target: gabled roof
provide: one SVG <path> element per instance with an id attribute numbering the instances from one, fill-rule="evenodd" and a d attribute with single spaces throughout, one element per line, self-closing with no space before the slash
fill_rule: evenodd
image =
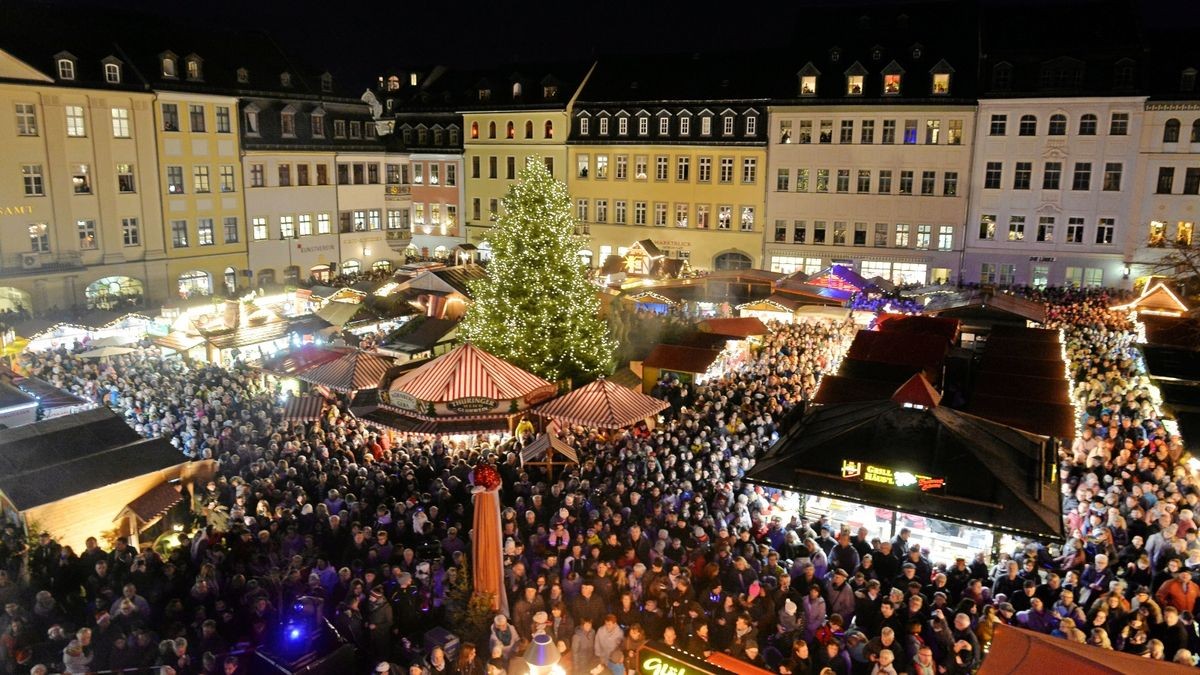
<path id="1" fill-rule="evenodd" d="M 389 391 L 404 392 L 420 401 L 445 402 L 463 398 L 479 397 L 500 400 L 517 399 L 554 390 L 554 385 L 468 343 L 466 343 L 399 377 L 390 384 Z"/>
<path id="2" fill-rule="evenodd" d="M 762 336 L 767 333 L 767 329 L 760 319 L 753 317 L 743 317 L 741 318 L 713 318 L 702 321 L 697 325 L 700 331 L 720 335 L 741 338 L 756 336 Z"/>
<path id="3" fill-rule="evenodd" d="M 922 373 L 916 373 L 891 395 L 890 400 L 897 403 L 932 408 L 937 406 L 941 400 L 941 394 L 935 390 Z"/>
<path id="4" fill-rule="evenodd" d="M 654 415 L 669 407 L 668 403 L 617 384 L 604 378 L 600 379 L 544 404 L 536 410 L 539 415 L 586 427 L 604 429 L 620 429 L 632 426 L 638 422 Z"/>
<path id="5" fill-rule="evenodd" d="M 693 373 L 700 374 L 705 373 L 720 354 L 720 350 L 674 345 L 659 344 L 655 347 L 643 362 L 643 366 L 685 373 Z"/>
<path id="6" fill-rule="evenodd" d="M 321 364 L 298 374 L 297 378 L 312 384 L 324 386 L 335 391 L 346 392 L 377 388 L 381 385 L 384 375 L 393 363 L 391 359 L 369 352 L 353 351 L 342 355 L 338 359 Z"/>

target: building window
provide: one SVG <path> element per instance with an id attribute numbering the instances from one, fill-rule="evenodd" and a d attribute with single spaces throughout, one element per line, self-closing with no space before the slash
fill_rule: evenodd
<path id="1" fill-rule="evenodd" d="M 197 220 L 198 245 L 203 246 L 209 246 L 214 245 L 214 227 L 212 218 L 201 218 Z"/>
<path id="2" fill-rule="evenodd" d="M 284 111 L 280 113 L 281 135 L 284 137 L 294 138 L 296 134 L 295 123 L 295 114 L 291 111 Z"/>
<path id="3" fill-rule="evenodd" d="M 219 133 L 231 133 L 231 119 L 230 108 L 226 106 L 215 106 L 216 131 Z"/>
<path id="4" fill-rule="evenodd" d="M 1084 219 L 1081 217 L 1069 217 L 1066 237 L 1066 242 L 1073 244 L 1081 244 L 1084 239 Z"/>
<path id="5" fill-rule="evenodd" d="M 854 120 L 842 120 L 840 127 L 839 143 L 844 144 L 849 144 L 853 142 Z"/>
<path id="6" fill-rule="evenodd" d="M 995 240 L 996 224 L 997 217 L 993 214 L 983 214 L 980 219 L 978 237 L 981 240 Z"/>
<path id="7" fill-rule="evenodd" d="M 260 241 L 268 238 L 268 225 L 265 217 L 253 217 L 251 220 L 252 227 L 251 231 L 252 239 L 255 241 Z"/>
<path id="8" fill-rule="evenodd" d="M 728 115 L 723 118 L 723 135 L 728 136 L 733 135 L 734 131 L 734 123 L 735 117 Z"/>
<path id="9" fill-rule="evenodd" d="M 188 229 L 186 220 L 172 220 L 171 225 L 172 239 L 173 247 L 178 248 L 183 248 L 188 247 Z"/>
<path id="10" fill-rule="evenodd" d="M 38 164 L 23 164 L 22 169 L 23 188 L 25 196 L 44 196 L 44 183 L 42 165 Z"/>
<path id="11" fill-rule="evenodd" d="M 1043 181 L 1043 189 L 1048 190 L 1059 190 L 1061 181 L 1062 169 L 1062 162 L 1046 162 L 1044 166 Z"/>
<path id="12" fill-rule="evenodd" d="M 952 196 L 957 196 L 957 183 L 958 177 L 957 172 L 944 172 L 943 189 L 943 196 L 954 197 Z"/>
<path id="13" fill-rule="evenodd" d="M 1192 238 L 1194 226 L 1193 222 L 1186 222 L 1182 221 L 1177 223 L 1176 240 L 1176 245 L 1187 247 L 1192 245 Z M 1110 232 L 1108 241 L 1103 243 L 1111 243 L 1112 236 Z M 1097 243 L 1101 243 L 1099 240 L 1100 234 L 1098 230 Z M 1111 219 L 1101 219 L 1102 225 L 1104 220 L 1113 220 Z"/>
<path id="14" fill-rule="evenodd" d="M 814 96 L 817 92 L 817 77 L 814 75 L 804 75 L 800 77 L 800 94 L 803 96 Z"/>
<path id="15" fill-rule="evenodd" d="M 826 221 L 820 220 L 813 221 L 813 234 L 812 243 L 823 245 L 826 243 Z"/>
<path id="16" fill-rule="evenodd" d="M 114 84 L 119 84 L 121 81 L 121 69 L 120 65 L 113 63 L 109 63 L 104 66 L 105 79 L 107 83 Z"/>
<path id="17" fill-rule="evenodd" d="M 244 130 L 247 135 L 256 136 L 259 134 L 258 118 L 258 112 L 257 108 L 247 107 L 244 112 Z"/>
<path id="18" fill-rule="evenodd" d="M 670 119 L 665 114 L 658 119 L 659 123 L 658 134 L 661 136 L 667 136 L 669 133 L 669 127 Z"/>
<path id="19" fill-rule="evenodd" d="M 718 229 L 723 230 L 728 230 L 731 228 L 732 214 L 732 206 L 722 205 L 718 205 Z"/>
<path id="20" fill-rule="evenodd" d="M 828 144 L 832 142 L 832 120 L 820 120 L 819 143 L 824 144 Z"/>
<path id="21" fill-rule="evenodd" d="M 910 244 L 910 226 L 907 224 L 900 223 L 895 226 L 895 232 L 894 245 L 898 248 L 908 248 Z"/>
<path id="22" fill-rule="evenodd" d="M 91 194 L 92 190 L 90 168 L 87 164 L 76 164 L 72 166 L 72 179 L 73 193 L 78 195 L 81 194 Z"/>
<path id="23" fill-rule="evenodd" d="M 809 185 L 809 169 L 796 169 L 796 192 L 807 192 Z"/>
<path id="24" fill-rule="evenodd" d="M 892 188 L 892 170 L 880 170 L 877 190 L 879 194 L 891 194 Z"/>
<path id="25" fill-rule="evenodd" d="M 849 95 L 858 96 L 863 94 L 864 76 L 860 75 L 849 75 L 847 78 L 847 88 L 846 93 Z"/>
<path id="26" fill-rule="evenodd" d="M 874 237 L 873 246 L 879 248 L 884 248 L 888 247 L 889 239 L 889 228 L 887 223 L 874 223 Z"/>
<path id="27" fill-rule="evenodd" d="M 1091 166 L 1091 162 L 1076 162 L 1074 166 L 1073 179 L 1073 183 L 1072 190 L 1085 191 L 1090 189 Z"/>
<path id="28" fill-rule="evenodd" d="M 742 184 L 753 184 L 756 182 L 757 172 L 757 162 L 756 158 L 743 158 L 743 163 Z"/>
<path id="29" fill-rule="evenodd" d="M 180 194 L 184 193 L 184 189 L 183 166 L 167 166 L 167 190 L 169 194 Z"/>
<path id="30" fill-rule="evenodd" d="M 189 120 L 191 133 L 202 133 L 206 131 L 205 114 L 203 105 L 189 105 Z"/>
<path id="31" fill-rule="evenodd" d="M 628 118 L 624 116 L 620 116 L 618 119 L 618 135 L 623 136 L 628 135 Z"/>
<path id="32" fill-rule="evenodd" d="M 1050 117 L 1048 125 L 1048 135 L 1053 136 L 1061 136 L 1066 134 L 1067 120 L 1066 116 L 1062 114 L 1055 114 Z"/>
<path id="33" fill-rule="evenodd" d="M 1084 114 L 1080 117 L 1079 126 L 1079 135 L 1092 136 L 1097 134 L 1098 118 L 1095 114 Z"/>
<path id="34" fill-rule="evenodd" d="M 1164 222 L 1158 221 L 1151 221 L 1149 225 L 1148 246 L 1153 247 L 1162 247 L 1166 245 L 1166 226 Z"/>
<path id="35" fill-rule="evenodd" d="M 1013 190 L 1026 190 L 1030 189 L 1032 170 L 1032 162 L 1017 162 L 1015 168 L 1013 186 Z"/>
<path id="36" fill-rule="evenodd" d="M 639 225 L 644 226 L 646 223 L 647 206 L 645 201 L 634 201 L 634 225 Z"/>
<path id="37" fill-rule="evenodd" d="M 860 144 L 873 144 L 874 140 L 875 120 L 862 120 L 860 127 Z"/>
<path id="38" fill-rule="evenodd" d="M 856 191 L 860 193 L 869 193 L 871 188 L 871 171 L 860 169 L 857 173 Z"/>
<path id="39" fill-rule="evenodd" d="M 901 81 L 901 75 L 897 74 L 885 74 L 883 77 L 883 93 L 886 95 L 896 95 L 900 93 Z"/>
<path id="40" fill-rule="evenodd" d="M 98 247 L 98 242 L 96 236 L 96 226 L 94 220 L 77 220 L 76 224 L 80 250 L 96 250 Z"/>
<path id="41" fill-rule="evenodd" d="M 203 80 L 202 79 L 201 61 L 197 58 L 193 57 L 186 60 L 186 76 L 188 80 L 195 81 Z"/>
<path id="42" fill-rule="evenodd" d="M 676 162 L 676 182 L 689 182 L 690 178 L 690 157 L 686 156 L 678 156 Z M 604 160 L 608 160 L 606 156 Z"/>
<path id="43" fill-rule="evenodd" d="M 1008 241 L 1023 241 L 1025 230 L 1025 216 L 1018 216 L 1014 215 L 1009 218 L 1008 234 L 1007 237 Z"/>
<path id="44" fill-rule="evenodd" d="M 836 175 L 836 181 L 835 188 L 838 193 L 844 193 L 849 192 L 850 177 L 850 173 L 848 169 L 838 169 Z"/>
<path id="45" fill-rule="evenodd" d="M 1054 216 L 1040 216 L 1038 220 L 1038 226 L 1036 236 L 1036 241 L 1041 242 L 1054 242 L 1054 231 L 1056 219 Z"/>
<path id="46" fill-rule="evenodd" d="M 1105 170 L 1102 188 L 1103 191 L 1120 191 L 1123 168 L 1123 164 L 1116 162 L 1110 162 L 1105 164 Z"/>
<path id="47" fill-rule="evenodd" d="M 996 272 L 996 265 L 993 263 L 981 263 L 980 270 L 980 284 L 995 284 L 997 275 Z"/>
<path id="48" fill-rule="evenodd" d="M 698 157 L 698 182 L 707 183 L 711 181 L 712 159 L 711 157 Z M 635 163 L 635 169 L 638 167 Z"/>
<path id="49" fill-rule="evenodd" d="M 1115 218 L 1099 218 L 1096 232 L 1095 243 L 1099 245 L 1109 245 L 1113 244 L 1115 228 Z M 1190 229 L 1187 236 L 1190 244 Z"/>
<path id="50" fill-rule="evenodd" d="M 1129 113 L 1113 113 L 1110 122 L 1110 135 L 1119 136 L 1127 135 L 1129 122 Z"/>
<path id="51" fill-rule="evenodd" d="M 940 120 L 927 120 L 926 125 L 925 144 L 930 145 L 935 145 L 939 142 L 940 134 Z"/>
<path id="52" fill-rule="evenodd" d="M 733 158 L 724 157 L 720 158 L 718 183 L 728 184 L 733 182 Z"/>
<path id="53" fill-rule="evenodd" d="M 668 205 L 664 202 L 654 202 L 654 225 L 660 227 L 665 227 L 667 224 L 667 215 Z"/>
<path id="54" fill-rule="evenodd" d="M 331 217 L 329 213 L 319 213 L 317 216 L 317 234 L 329 234 L 331 231 Z"/>
<path id="55" fill-rule="evenodd" d="M 656 163 L 656 181 L 667 181 L 669 170 L 669 157 L 660 155 L 655 157 Z"/>
<path id="56" fill-rule="evenodd" d="M 950 225 L 939 226 L 938 235 L 938 245 L 937 247 L 939 251 L 951 251 L 953 248 L 953 238 L 954 226 Z"/>
<path id="57" fill-rule="evenodd" d="M 1195 143 L 1200 142 L 1200 117 L 1193 122 L 1190 137 L 1190 142 Z"/>
<path id="58" fill-rule="evenodd" d="M 990 120 L 989 135 L 994 136 L 1002 136 L 1006 135 L 1007 114 L 992 114 Z"/>
<path id="59" fill-rule="evenodd" d="M 30 238 L 31 251 L 35 253 L 50 253 L 48 227 L 46 223 L 36 223 L 28 226 L 27 230 Z"/>
<path id="60" fill-rule="evenodd" d="M 136 192 L 136 185 L 134 173 L 134 166 L 131 164 L 116 164 L 116 170 L 118 189 L 119 193 L 132 193 Z"/>
<path id="61" fill-rule="evenodd" d="M 137 217 L 127 217 L 122 219 L 122 237 L 124 246 L 136 246 L 140 245 L 140 229 Z"/>
<path id="62" fill-rule="evenodd" d="M 355 120 L 350 122 L 349 127 L 349 139 L 361 139 L 361 125 L 362 125 L 360 121 Z"/>
<path id="63" fill-rule="evenodd" d="M 198 194 L 210 192 L 210 174 L 208 166 L 198 165 L 193 167 L 194 192 Z"/>
<path id="64" fill-rule="evenodd" d="M 1168 194 L 1172 193 L 1175 168 L 1171 167 L 1159 167 L 1156 192 L 1158 194 Z"/>
<path id="65" fill-rule="evenodd" d="M 86 126 L 83 106 L 65 106 L 66 124 L 66 132 L 68 137 L 82 137 L 86 136 Z"/>
<path id="66" fill-rule="evenodd" d="M 846 245 L 846 233 L 847 225 L 845 221 L 835 221 L 833 227 L 833 234 L 832 245 Z"/>
<path id="67" fill-rule="evenodd" d="M 1179 120 L 1173 118 L 1166 121 L 1164 126 L 1163 137 L 1163 143 L 1175 143 L 1179 140 L 1181 125 Z"/>
<path id="68" fill-rule="evenodd" d="M 250 164 L 250 183 L 251 187 L 265 187 L 265 179 L 264 164 Z"/>
<path id="69" fill-rule="evenodd" d="M 918 121 L 914 119 L 905 120 L 905 122 L 903 141 L 904 144 L 917 144 L 917 127 Z"/>
<path id="70" fill-rule="evenodd" d="M 921 192 L 922 195 L 933 195 L 935 191 L 936 175 L 936 171 L 922 171 Z"/>
<path id="71" fill-rule="evenodd" d="M 128 109 L 122 108 L 111 108 L 113 138 L 130 138 L 130 113 Z"/>
<path id="72" fill-rule="evenodd" d="M 827 193 L 829 190 L 829 183 L 830 173 L 828 169 L 818 169 L 816 175 L 816 182 L 815 191 L 821 193 Z"/>
<path id="73" fill-rule="evenodd" d="M 626 200 L 616 200 L 614 203 L 614 222 L 618 224 L 627 224 L 627 204 Z"/>
<path id="74" fill-rule="evenodd" d="M 899 194 L 904 195 L 909 195 L 913 194 L 913 187 L 914 171 L 902 170 L 900 173 L 899 188 Z"/>
<path id="75" fill-rule="evenodd" d="M 947 95 L 950 91 L 950 74 L 944 73 L 938 73 L 933 75 L 931 93 L 935 95 Z"/>
<path id="76" fill-rule="evenodd" d="M 161 107 L 163 118 L 163 130 L 172 132 L 180 130 L 179 122 L 178 105 L 171 103 L 164 103 Z"/>
<path id="77" fill-rule="evenodd" d="M 1019 119 L 1018 136 L 1035 136 L 1037 132 L 1037 118 L 1033 115 L 1024 115 Z"/>
<path id="78" fill-rule="evenodd" d="M 509 181 L 515 179 L 515 156 L 508 156 L 506 159 L 506 177 Z"/>
<path id="79" fill-rule="evenodd" d="M 1200 168 L 1187 168 L 1185 172 L 1185 180 L 1183 188 L 1183 194 L 1192 195 L 1200 194 Z"/>

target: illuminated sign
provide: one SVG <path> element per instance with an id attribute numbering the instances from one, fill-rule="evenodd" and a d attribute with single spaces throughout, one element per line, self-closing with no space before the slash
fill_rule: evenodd
<path id="1" fill-rule="evenodd" d="M 0 215 L 33 215 L 34 210 L 32 205 L 23 205 L 19 206 L 0 206 Z"/>
<path id="2" fill-rule="evenodd" d="M 446 404 L 448 409 L 455 413 L 462 414 L 490 412 L 495 409 L 498 403 L 496 399 L 485 397 L 466 397 L 453 400 Z"/>
<path id="3" fill-rule="evenodd" d="M 677 661 L 672 660 L 659 655 L 649 655 L 641 662 L 640 671 L 641 675 L 687 675 L 696 671 L 689 670 L 685 665 Z"/>
<path id="4" fill-rule="evenodd" d="M 924 476 L 907 471 L 872 465 L 850 460 L 843 460 L 841 471 L 843 479 L 859 481 L 904 488 L 915 487 L 922 491 L 930 491 L 945 488 L 945 478 Z"/>
<path id="5" fill-rule="evenodd" d="M 414 411 L 418 410 L 418 404 L 417 399 L 410 394 L 402 391 L 391 391 L 381 390 L 380 393 L 381 400 L 403 410 Z"/>

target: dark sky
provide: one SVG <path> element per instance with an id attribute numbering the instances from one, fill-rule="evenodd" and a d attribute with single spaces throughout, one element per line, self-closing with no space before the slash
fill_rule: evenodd
<path id="1" fill-rule="evenodd" d="M 81 3 L 136 10 L 194 20 L 236 24 L 269 30 L 289 51 L 315 66 L 329 68 L 340 78 L 370 78 L 387 68 L 412 64 L 467 64 L 499 60 L 506 61 L 586 58 L 598 52 L 639 53 L 785 46 L 807 7 L 817 4 L 841 4 L 848 0 L 609 0 L 562 0 L 555 2 L 508 0 L 385 0 L 378 2 L 323 0 L 199 0 L 196 4 L 174 0 L 46 0 L 61 4 Z M 1187 25 L 1200 28 L 1200 0 L 1128 0 L 1139 7 L 1145 25 L 1169 27 Z M 981 0 L 1035 14 L 1038 5 L 1049 1 L 1084 5 L 1092 0 Z M 888 4 L 904 4 L 902 0 L 881 0 Z"/>

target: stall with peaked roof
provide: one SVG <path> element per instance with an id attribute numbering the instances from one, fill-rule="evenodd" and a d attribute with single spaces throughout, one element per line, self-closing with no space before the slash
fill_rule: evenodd
<path id="1" fill-rule="evenodd" d="M 600 379 L 539 406 L 536 410 L 538 415 L 568 424 L 600 429 L 621 429 L 630 427 L 641 421 L 654 416 L 669 406 L 667 402 L 635 391 L 604 378 Z"/>
<path id="2" fill-rule="evenodd" d="M 297 374 L 296 379 L 337 392 L 352 393 L 360 390 L 378 388 L 382 383 L 385 373 L 394 364 L 391 359 L 369 352 L 356 350 L 343 352 L 338 358 L 322 363 Z"/>
<path id="3" fill-rule="evenodd" d="M 380 394 L 382 412 L 408 419 L 394 419 L 390 415 L 363 416 L 392 429 L 422 433 L 438 433 L 439 426 L 460 431 L 507 429 L 512 417 L 553 396 L 556 391 L 555 385 L 484 351 L 468 342 L 453 350 L 397 377 Z M 422 423 L 436 423 L 432 427 Z"/>
<path id="4" fill-rule="evenodd" d="M 855 294 L 877 290 L 876 286 L 849 267 L 842 265 L 834 264 L 813 274 L 808 275 L 798 272 L 778 280 L 775 284 L 775 292 L 808 298 L 810 302 L 823 301 L 840 304 L 849 302 Z"/>

